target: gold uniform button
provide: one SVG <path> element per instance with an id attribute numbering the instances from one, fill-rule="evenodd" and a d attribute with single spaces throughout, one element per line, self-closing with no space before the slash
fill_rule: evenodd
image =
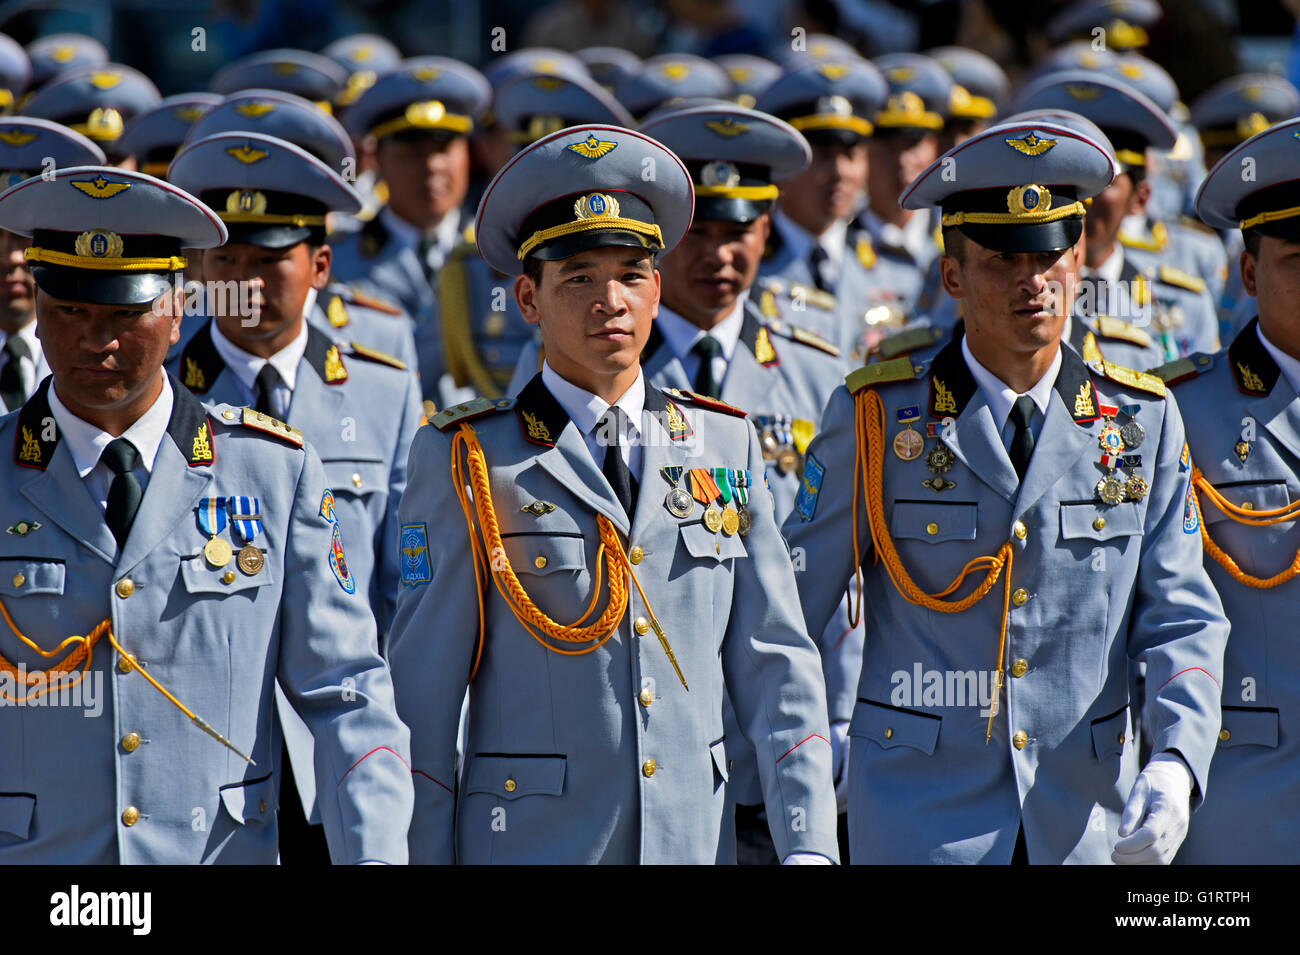
<path id="1" fill-rule="evenodd" d="M 548 562 L 546 556 L 539 556 L 534 559 L 534 564 L 537 569 L 541 569 L 545 568 Z"/>
<path id="2" fill-rule="evenodd" d="M 1022 731 L 1017 731 L 1013 736 L 1012 741 L 1013 745 L 1017 750 L 1021 750 L 1027 745 L 1028 739 L 1027 734 Z"/>
<path id="3" fill-rule="evenodd" d="M 515 780 L 509 777 L 504 784 L 504 788 L 506 792 L 511 793 L 517 790 L 517 784 Z"/>
<path id="4" fill-rule="evenodd" d="M 934 522 L 927 523 L 926 530 L 927 534 L 933 536 L 938 534 L 939 530 L 939 525 Z"/>
<path id="5" fill-rule="evenodd" d="M 12 584 L 15 588 L 23 586 L 26 580 L 25 575 L 21 573 L 16 573 L 12 579 Z"/>
<path id="6" fill-rule="evenodd" d="M 118 671 L 124 674 L 130 673 L 135 668 L 131 657 L 124 655 L 119 657 L 117 664 Z"/>
<path id="7" fill-rule="evenodd" d="M 643 706 L 648 707 L 653 703 L 653 695 L 649 689 L 642 689 L 639 694 L 639 701 Z"/>
<path id="8" fill-rule="evenodd" d="M 134 752 L 141 745 L 141 738 L 139 734 L 135 732 L 129 732 L 121 738 L 121 746 L 124 751 L 128 753 Z"/>
<path id="9" fill-rule="evenodd" d="M 1025 524 L 1018 520 L 1013 526 L 1013 533 L 1016 538 L 1023 541 L 1027 535 L 1027 529 Z"/>
<path id="10" fill-rule="evenodd" d="M 1125 734 L 1121 732 L 1117 737 L 1117 743 L 1122 746 L 1124 742 L 1125 738 Z"/>
<path id="11" fill-rule="evenodd" d="M 1106 525 L 1105 517 L 1097 516 L 1092 523 L 1093 530 L 1100 531 L 1104 529 Z"/>
<path id="12" fill-rule="evenodd" d="M 637 617 L 634 622 L 634 630 L 637 635 L 645 635 L 649 629 L 649 625 L 645 617 Z"/>
<path id="13" fill-rule="evenodd" d="M 1028 671 L 1028 664 L 1026 660 L 1022 658 L 1018 658 L 1013 663 L 1011 669 L 1012 676 L 1018 678 L 1023 676 Z"/>
<path id="14" fill-rule="evenodd" d="M 1012 594 L 1011 599 L 1013 604 L 1018 607 L 1023 605 L 1029 600 L 1029 593 L 1023 588 L 1017 588 Z"/>
<path id="15" fill-rule="evenodd" d="M 652 777 L 655 774 L 657 767 L 656 763 L 654 759 L 647 759 L 644 763 L 642 769 L 643 775 L 648 778 Z"/>
<path id="16" fill-rule="evenodd" d="M 887 739 L 891 739 L 893 734 L 892 727 L 886 727 L 883 736 Z"/>
<path id="17" fill-rule="evenodd" d="M 1228 729 L 1222 728 L 1218 734 L 1219 740 L 1225 742 L 1229 740 L 1231 735 Z"/>
<path id="18" fill-rule="evenodd" d="M 135 806 L 128 806 L 123 812 L 121 816 L 122 823 L 128 827 L 134 826 L 138 821 L 140 817 L 140 812 Z"/>
<path id="19" fill-rule="evenodd" d="M 351 480 L 355 487 L 359 488 L 363 486 L 363 481 L 359 473 L 353 473 L 351 476 Z"/>
<path id="20" fill-rule="evenodd" d="M 128 598 L 134 593 L 135 587 L 134 583 L 129 577 L 120 579 L 115 586 L 115 591 L 118 596 L 123 599 Z"/>
<path id="21" fill-rule="evenodd" d="M 236 415 L 232 410 L 226 409 L 228 410 L 223 411 L 223 418 L 227 420 L 234 420 Z"/>
<path id="22" fill-rule="evenodd" d="M 259 813 L 265 813 L 267 810 L 267 805 L 265 800 L 259 800 Z"/>
<path id="23" fill-rule="evenodd" d="M 235 572 L 228 570 L 222 575 L 222 582 L 228 585 L 234 582 L 235 578 Z"/>
<path id="24" fill-rule="evenodd" d="M 1247 501 L 1242 504 L 1242 510 L 1253 510 L 1254 506 L 1253 502 Z"/>
<path id="25" fill-rule="evenodd" d="M 643 548 L 639 545 L 634 545 L 629 552 L 629 560 L 634 564 L 638 564 L 643 560 L 644 554 Z"/>

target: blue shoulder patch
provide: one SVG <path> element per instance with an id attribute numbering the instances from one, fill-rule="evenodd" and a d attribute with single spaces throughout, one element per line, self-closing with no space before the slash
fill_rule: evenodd
<path id="1" fill-rule="evenodd" d="M 825 474 L 824 466 L 817 460 L 813 454 L 809 453 L 805 458 L 803 475 L 800 488 L 794 504 L 795 509 L 804 521 L 811 521 L 814 517 L 817 499 Z"/>
<path id="2" fill-rule="evenodd" d="M 401 575 L 401 583 L 413 585 L 431 582 L 431 568 L 428 555 L 427 532 L 426 523 L 404 524 L 400 528 L 399 540 Z"/>
<path id="3" fill-rule="evenodd" d="M 1185 506 L 1183 530 L 1187 534 L 1193 534 L 1198 532 L 1200 528 L 1201 518 L 1199 506 L 1195 491 L 1195 487 L 1189 476 Z"/>

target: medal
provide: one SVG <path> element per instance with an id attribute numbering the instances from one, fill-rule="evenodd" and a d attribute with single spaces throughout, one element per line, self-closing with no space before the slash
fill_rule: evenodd
<path id="1" fill-rule="evenodd" d="M 785 475 L 791 473 L 796 467 L 798 463 L 798 454 L 791 448 L 786 447 L 780 450 L 777 456 L 777 467 L 781 474 Z"/>
<path id="2" fill-rule="evenodd" d="M 1123 501 L 1124 497 L 1125 485 L 1119 478 L 1112 474 L 1099 480 L 1096 486 L 1096 492 L 1103 503 L 1110 505 L 1114 505 Z"/>
<path id="3" fill-rule="evenodd" d="M 245 544 L 251 544 L 262 531 L 262 525 L 259 499 L 247 496 L 232 496 L 228 499 L 231 523 Z M 331 495 L 330 504 L 331 515 L 328 519 L 333 520 L 333 501 Z"/>
<path id="4" fill-rule="evenodd" d="M 1098 436 L 1099 445 L 1102 451 L 1117 455 L 1125 449 L 1125 443 L 1121 435 L 1121 431 L 1109 421 L 1103 426 Z"/>
<path id="5" fill-rule="evenodd" d="M 212 537 L 205 545 L 203 551 L 205 558 L 212 567 L 217 568 L 223 567 L 231 561 L 233 552 L 231 545 L 219 537 Z"/>
<path id="6" fill-rule="evenodd" d="M 254 576 L 260 572 L 264 564 L 264 557 L 262 551 L 250 544 L 245 546 L 238 552 L 236 562 L 241 572 L 248 576 Z"/>
<path id="7" fill-rule="evenodd" d="M 736 534 L 739 529 L 739 516 L 737 511 L 729 505 L 722 512 L 721 527 L 723 533 L 727 536 L 732 536 Z"/>
<path id="8" fill-rule="evenodd" d="M 752 527 L 752 515 L 747 507 L 741 507 L 738 513 L 738 531 L 741 537 L 748 535 Z"/>
<path id="9" fill-rule="evenodd" d="M 906 429 L 897 433 L 893 440 L 893 450 L 896 456 L 904 461 L 911 461 L 920 457 L 924 446 L 924 440 L 920 434 L 912 428 L 912 423 L 920 419 L 920 406 L 914 405 L 896 410 L 896 415 L 898 422 L 904 425 Z"/>
<path id="10" fill-rule="evenodd" d="M 665 506 L 675 517 L 682 518 L 689 517 L 693 511 L 694 501 L 686 491 L 679 487 L 674 487 L 668 492 L 665 502 Z"/>
<path id="11" fill-rule="evenodd" d="M 703 523 L 710 532 L 717 533 L 722 528 L 723 522 L 723 514 L 716 504 L 710 503 L 706 508 L 703 515 Z"/>
<path id="12" fill-rule="evenodd" d="M 1125 448 L 1130 449 L 1136 449 L 1142 445 L 1146 435 L 1145 430 L 1141 424 L 1135 420 L 1130 420 L 1121 427 L 1120 434 Z"/>
<path id="13" fill-rule="evenodd" d="M 954 458 L 952 452 L 941 442 L 937 442 L 926 455 L 925 462 L 928 469 L 933 473 L 940 474 L 945 473 L 951 468 Z"/>
<path id="14" fill-rule="evenodd" d="M 1242 439 L 1235 443 L 1234 450 L 1241 463 L 1245 463 L 1250 452 L 1250 443 Z"/>
<path id="15" fill-rule="evenodd" d="M 1147 482 L 1139 475 L 1132 473 L 1125 484 L 1124 489 L 1130 499 L 1135 502 L 1141 501 L 1146 495 L 1149 488 Z"/>

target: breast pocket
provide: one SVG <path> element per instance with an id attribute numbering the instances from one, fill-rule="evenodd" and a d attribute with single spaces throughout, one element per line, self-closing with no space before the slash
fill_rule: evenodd
<path id="1" fill-rule="evenodd" d="M 263 823 L 272 816 L 277 808 L 274 783 L 271 774 L 256 779 L 226 785 L 219 788 L 222 805 L 238 824 Z"/>
<path id="2" fill-rule="evenodd" d="M 226 595 L 248 591 L 275 583 L 275 571 L 263 548 L 261 565 L 255 572 L 249 573 L 254 564 L 241 561 L 235 556 L 222 567 L 213 567 L 202 553 L 181 559 L 181 575 L 187 592 L 194 594 L 211 594 Z"/>
<path id="3" fill-rule="evenodd" d="M 1286 507 L 1290 502 L 1290 495 L 1284 479 L 1267 481 L 1249 482 L 1227 482 L 1213 486 L 1228 503 L 1250 511 L 1268 511 Z M 1203 520 L 1208 526 L 1225 520 L 1229 517 L 1211 502 L 1206 494 L 1200 493 L 1199 498 Z"/>
<path id="4" fill-rule="evenodd" d="M 491 794 L 511 801 L 534 795 L 560 796 L 563 792 L 567 761 L 564 755 L 523 755 L 479 754 L 471 760 L 466 779 L 466 794 Z"/>
<path id="5" fill-rule="evenodd" d="M 1104 541 L 1125 537 L 1140 536 L 1143 532 L 1141 516 L 1137 503 L 1125 502 L 1111 506 L 1098 502 L 1074 502 L 1060 504 L 1060 526 L 1062 539 L 1084 539 Z"/>
<path id="6" fill-rule="evenodd" d="M 1273 708 L 1233 707 L 1223 706 L 1221 718 L 1222 726 L 1219 736 L 1219 746 L 1225 748 L 1240 746 L 1259 746 L 1277 748 L 1279 738 L 1279 711 Z"/>
<path id="7" fill-rule="evenodd" d="M 0 843 L 6 841 L 5 836 L 21 841 L 29 838 L 31 822 L 33 817 L 36 800 L 35 795 L 23 793 L 0 794 Z"/>
<path id="8" fill-rule="evenodd" d="M 941 717 L 912 710 L 888 705 L 859 698 L 855 706 L 849 730 L 849 735 L 871 740 L 884 749 L 907 747 L 928 755 L 934 754 L 942 721 Z"/>
<path id="9" fill-rule="evenodd" d="M 505 554 L 515 572 L 537 576 L 546 576 L 557 573 L 581 571 L 585 569 L 585 556 L 584 537 L 577 533 L 558 534 L 537 532 L 512 534 L 501 538 Z"/>
<path id="10" fill-rule="evenodd" d="M 894 502 L 891 519 L 891 534 L 896 539 L 912 539 L 934 544 L 957 540 L 975 541 L 977 532 L 977 505 L 973 502 L 949 502 L 900 500 Z"/>
<path id="11" fill-rule="evenodd" d="M 680 525 L 680 535 L 684 548 L 692 557 L 719 562 L 736 558 L 743 558 L 748 556 L 746 548 L 739 535 L 730 535 L 712 532 L 702 523 L 695 521 Z"/>
<path id="12" fill-rule="evenodd" d="M 345 494 L 359 497 L 386 490 L 388 486 L 389 469 L 382 460 L 371 459 L 367 460 L 340 459 L 336 460 L 322 461 L 327 484 L 335 495 Z"/>
<path id="13" fill-rule="evenodd" d="M 0 597 L 18 597 L 36 595 L 60 595 L 64 594 L 65 574 L 64 561 L 33 557 L 0 558 Z"/>

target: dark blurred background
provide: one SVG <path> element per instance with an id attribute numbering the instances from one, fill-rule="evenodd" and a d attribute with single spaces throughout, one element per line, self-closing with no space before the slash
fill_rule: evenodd
<path id="1" fill-rule="evenodd" d="M 770 56 L 790 41 L 792 28 L 831 33 L 853 42 L 866 57 L 897 50 L 921 50 L 957 42 L 995 57 L 1013 77 L 1046 48 L 1042 26 L 1070 0 L 607 0 L 245 0 L 168 0 L 12 0 L 0 4 L 0 29 L 21 43 L 55 32 L 86 32 L 107 44 L 113 59 L 139 68 L 153 78 L 164 94 L 206 88 L 208 78 L 227 61 L 258 50 L 283 46 L 317 50 L 333 39 L 355 32 L 377 32 L 390 38 L 408 55 L 445 54 L 479 66 L 499 54 L 530 44 L 573 49 L 593 45 L 621 45 L 643 56 L 661 52 L 691 52 L 708 56 L 733 51 Z M 1162 0 L 1166 16 L 1152 31 L 1148 55 L 1171 71 L 1186 102 L 1216 81 L 1247 69 L 1278 72 L 1300 82 L 1296 51 L 1300 0 Z"/>

